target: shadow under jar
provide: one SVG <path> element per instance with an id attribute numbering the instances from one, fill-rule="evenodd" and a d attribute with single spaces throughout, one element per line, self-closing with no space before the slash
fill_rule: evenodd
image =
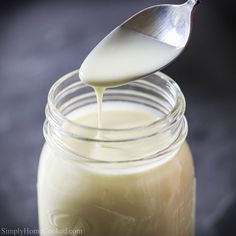
<path id="1" fill-rule="evenodd" d="M 185 140 L 187 133 L 187 122 L 184 116 L 185 106 L 184 96 L 175 82 L 163 73 L 159 72 L 148 77 L 116 88 L 109 89 L 105 92 L 103 104 L 104 108 L 109 107 L 120 107 L 125 104 L 145 112 L 151 112 L 156 115 L 155 121 L 136 127 L 127 127 L 123 129 L 100 129 L 84 125 L 74 121 L 71 114 L 79 114 L 96 107 L 96 97 L 93 90 L 79 81 L 78 71 L 74 71 L 58 80 L 52 87 L 49 93 L 46 109 L 46 120 L 44 126 L 44 134 L 46 141 L 41 154 L 38 175 L 38 202 L 40 231 L 41 236 L 54 235 L 115 236 L 189 236 L 194 235 L 195 183 L 193 164 L 190 150 Z"/>

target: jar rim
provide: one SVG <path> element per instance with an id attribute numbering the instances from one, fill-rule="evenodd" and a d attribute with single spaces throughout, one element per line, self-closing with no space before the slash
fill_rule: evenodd
<path id="1" fill-rule="evenodd" d="M 60 85 L 64 82 L 70 78 L 74 76 L 78 76 L 78 85 L 82 87 L 82 86 L 87 87 L 84 83 L 79 80 L 79 69 L 71 72 L 63 76 L 53 84 L 48 94 L 48 103 L 47 107 L 52 111 L 57 119 L 64 121 L 76 128 L 76 127 L 99 132 L 99 131 L 108 132 L 119 132 L 138 131 L 143 129 L 150 128 L 157 125 L 161 128 L 164 123 L 165 124 L 167 120 L 172 121 L 173 125 L 175 119 L 178 119 L 184 115 L 186 105 L 184 96 L 181 91 L 177 83 L 171 78 L 162 72 L 157 72 L 153 74 L 168 82 L 171 88 L 175 92 L 176 96 L 175 104 L 167 114 L 163 115 L 163 117 L 155 119 L 155 120 L 146 124 L 141 125 L 133 127 L 125 128 L 100 128 L 81 124 L 70 119 L 62 113 L 58 107 L 54 103 L 55 94 Z M 141 82 L 145 84 L 148 81 L 141 79 L 130 83 L 132 84 Z M 160 128 L 159 132 L 163 132 Z"/>

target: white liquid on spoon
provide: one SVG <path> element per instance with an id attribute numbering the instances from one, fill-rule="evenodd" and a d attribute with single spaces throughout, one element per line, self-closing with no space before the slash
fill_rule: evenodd
<path id="1" fill-rule="evenodd" d="M 112 32 L 93 49 L 82 64 L 80 70 L 80 79 L 85 83 L 93 87 L 96 93 L 98 106 L 98 128 L 102 128 L 102 102 L 103 94 L 106 88 L 118 86 L 140 78 L 150 74 L 162 68 L 180 54 L 183 48 L 177 48 L 161 42 L 156 39 L 126 28 L 120 28 Z"/>
<path id="2" fill-rule="evenodd" d="M 112 87 L 121 85 L 145 76 L 154 72 L 162 68 L 175 58 L 181 52 L 183 48 L 177 48 L 161 42 L 156 39 L 128 29 L 122 28 L 114 31 L 98 44 L 90 53 L 82 64 L 80 70 L 80 79 L 87 84 L 94 87 Z"/>

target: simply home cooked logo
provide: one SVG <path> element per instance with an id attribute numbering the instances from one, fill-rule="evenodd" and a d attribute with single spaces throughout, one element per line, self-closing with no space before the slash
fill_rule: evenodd
<path id="1" fill-rule="evenodd" d="M 14 229 L 3 227 L 4 228 L 0 228 L 0 235 L 20 236 L 29 235 L 49 235 L 53 234 L 54 235 L 59 235 L 78 236 L 84 236 L 85 234 L 84 229 L 66 229 L 68 228 L 62 229 L 45 230 L 33 229 L 27 227 L 25 228 L 14 228 Z"/>

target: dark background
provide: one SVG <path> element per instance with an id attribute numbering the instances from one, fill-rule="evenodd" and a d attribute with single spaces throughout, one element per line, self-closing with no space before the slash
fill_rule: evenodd
<path id="1" fill-rule="evenodd" d="M 44 109 L 49 88 L 59 77 L 79 67 L 84 58 L 99 41 L 116 26 L 131 15 L 145 7 L 159 3 L 179 3 L 184 1 L 133 0 L 75 1 L 61 1 L 5 1 L 1 1 L 0 6 L 0 176 L 0 227 L 14 228 L 21 227 L 37 228 L 36 176 L 40 152 L 44 139 L 42 133 L 42 127 L 44 119 Z M 164 71 L 178 82 L 185 95 L 187 102 L 187 116 L 189 123 L 189 133 L 188 140 L 192 148 L 196 170 L 197 180 L 197 219 L 196 226 L 197 236 L 236 236 L 236 230 L 236 101 L 235 55 L 236 51 L 235 22 L 236 6 L 233 0 L 203 0 L 196 11 L 192 36 L 189 44 L 183 54 Z"/>

